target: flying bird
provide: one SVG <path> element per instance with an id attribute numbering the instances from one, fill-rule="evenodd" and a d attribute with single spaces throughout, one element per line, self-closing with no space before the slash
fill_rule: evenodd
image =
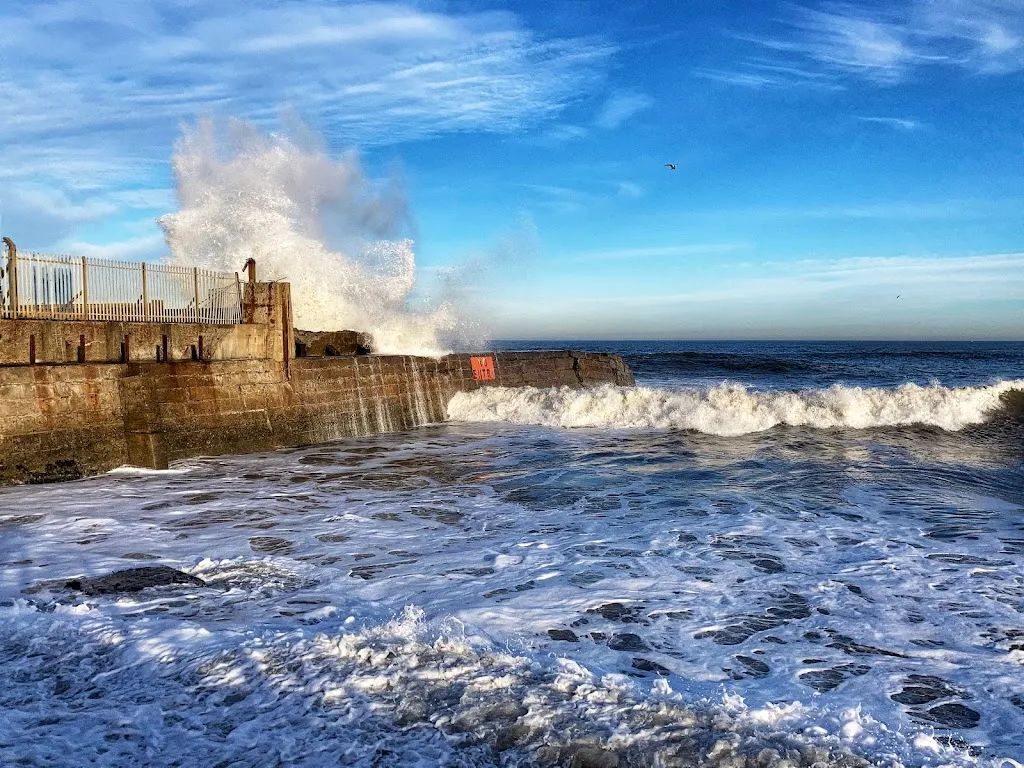
<path id="1" fill-rule="evenodd" d="M 897 299 L 899 299 L 901 295 L 897 295 L 896 298 Z"/>
<path id="2" fill-rule="evenodd" d="M 666 163 L 664 167 L 665 167 L 673 171 L 677 170 L 677 165 L 673 163 Z"/>

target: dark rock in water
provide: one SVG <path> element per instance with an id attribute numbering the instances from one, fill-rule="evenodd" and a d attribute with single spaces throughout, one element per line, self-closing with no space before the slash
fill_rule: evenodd
<path id="1" fill-rule="evenodd" d="M 81 592 L 88 595 L 94 595 L 135 592 L 154 587 L 173 585 L 205 586 L 205 582 L 199 578 L 166 566 L 154 566 L 128 569 L 97 577 L 83 577 L 69 580 L 64 584 L 65 588 Z"/>
<path id="2" fill-rule="evenodd" d="M 905 705 L 918 705 L 928 703 L 943 698 L 958 697 L 963 698 L 967 697 L 967 693 L 939 678 L 932 676 L 914 674 L 907 677 L 903 690 L 890 696 L 892 700 Z"/>
<path id="3" fill-rule="evenodd" d="M 813 670 L 799 674 L 799 679 L 817 691 L 823 693 L 831 690 L 837 687 L 844 681 L 845 677 L 841 672 L 833 669 L 826 669 L 822 670 Z"/>
<path id="4" fill-rule="evenodd" d="M 636 623 L 641 622 L 641 610 L 639 606 L 629 606 L 616 602 L 612 602 L 593 608 L 587 609 L 587 614 L 597 614 L 608 620 L 624 623 Z"/>
<path id="5" fill-rule="evenodd" d="M 649 659 L 638 657 L 632 658 L 632 668 L 644 672 L 652 672 L 662 676 L 667 676 L 671 674 L 670 670 L 663 666 Z"/>
<path id="6" fill-rule="evenodd" d="M 569 768 L 617 768 L 620 764 L 619 757 L 613 752 L 600 747 L 587 745 L 576 748 L 569 763 Z"/>
<path id="7" fill-rule="evenodd" d="M 973 728 L 978 724 L 981 718 L 980 714 L 974 710 L 962 704 L 956 703 L 945 703 L 929 709 L 923 717 L 940 725 L 952 728 Z"/>
<path id="8" fill-rule="evenodd" d="M 648 646 L 644 642 L 638 635 L 631 633 L 614 634 L 608 642 L 608 647 L 613 650 L 624 651 L 641 651 L 648 650 Z"/>
<path id="9" fill-rule="evenodd" d="M 839 665 L 830 669 L 812 670 L 798 674 L 800 681 L 811 687 L 820 693 L 824 693 L 832 690 L 849 678 L 866 674 L 871 670 L 868 665 L 849 663 Z"/>
<path id="10" fill-rule="evenodd" d="M 562 629 L 548 629 L 548 636 L 553 640 L 571 642 L 578 642 L 578 638 L 576 634 L 570 630 Z"/>
<path id="11" fill-rule="evenodd" d="M 267 536 L 254 536 L 249 539 L 250 548 L 255 552 L 261 553 L 283 555 L 289 554 L 294 550 L 294 546 L 291 541 L 279 537 Z"/>
<path id="12" fill-rule="evenodd" d="M 770 671 L 769 665 L 758 659 L 743 655 L 737 655 L 735 659 L 746 667 L 750 676 L 757 677 L 765 677 Z"/>
<path id="13" fill-rule="evenodd" d="M 827 644 L 829 647 L 838 649 L 850 655 L 876 655 L 900 658 L 906 658 L 905 654 L 857 642 L 853 638 L 839 633 L 832 630 L 825 630 L 834 641 Z"/>

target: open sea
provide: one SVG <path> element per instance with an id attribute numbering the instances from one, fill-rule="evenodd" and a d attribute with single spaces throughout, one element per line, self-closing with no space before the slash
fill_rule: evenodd
<path id="1" fill-rule="evenodd" d="M 636 389 L 484 390 L 453 397 L 447 424 L 272 453 L 184 461 L 163 472 L 124 469 L 70 484 L 0 489 L 0 766 L 569 766 L 576 768 L 643 766 L 1024 766 L 1024 350 L 1024 343 L 502 342 L 503 349 L 578 348 L 622 353 L 638 378 Z M 206 587 L 166 587 L 130 595 L 89 597 L 60 588 L 71 577 L 154 563 L 169 565 L 206 580 Z"/>

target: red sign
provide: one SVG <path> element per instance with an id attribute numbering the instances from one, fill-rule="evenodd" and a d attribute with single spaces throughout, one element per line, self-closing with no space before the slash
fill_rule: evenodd
<path id="1" fill-rule="evenodd" d="M 491 381 L 495 379 L 495 374 L 493 357 L 489 356 L 474 356 L 470 358 L 474 379 L 478 381 Z"/>

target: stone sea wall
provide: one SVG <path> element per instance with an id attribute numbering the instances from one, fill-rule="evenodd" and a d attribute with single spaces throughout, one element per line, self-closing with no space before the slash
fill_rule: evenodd
<path id="1" fill-rule="evenodd" d="M 351 436 L 398 431 L 444 419 L 447 402 L 455 392 L 486 386 L 591 386 L 602 384 L 633 385 L 632 375 L 619 356 L 568 351 L 462 354 L 435 359 L 407 356 L 356 355 L 347 357 L 293 358 L 280 352 L 274 356 L 232 360 L 0 366 L 0 484 L 75 479 L 126 464 L 159 468 L 174 460 L 202 455 L 252 452 L 328 441 Z M 287 350 L 287 321 L 279 350 Z M 272 339 L 281 338 L 281 322 L 274 326 Z"/>

